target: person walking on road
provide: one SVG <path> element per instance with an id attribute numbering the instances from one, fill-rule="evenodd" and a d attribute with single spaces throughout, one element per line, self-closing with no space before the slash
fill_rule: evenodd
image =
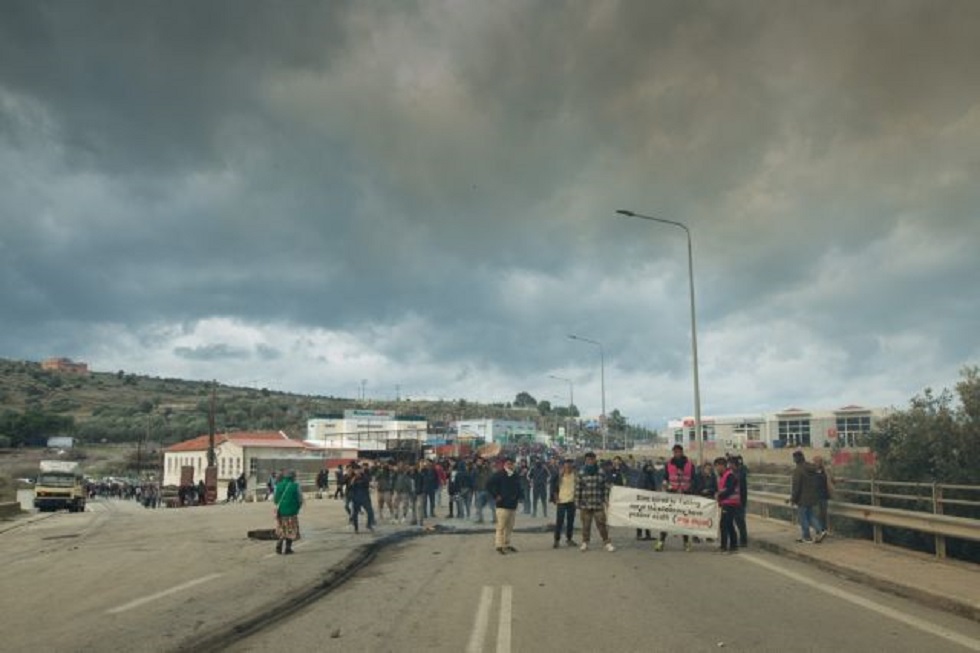
<path id="1" fill-rule="evenodd" d="M 565 458 L 559 471 L 553 475 L 550 482 L 551 500 L 556 506 L 556 521 L 554 533 L 554 548 L 558 548 L 564 526 L 567 547 L 577 545 L 573 539 L 575 516 L 575 501 L 576 477 L 572 458 Z"/>
<path id="2" fill-rule="evenodd" d="M 515 470 L 515 461 L 511 456 L 504 460 L 503 468 L 493 474 L 487 482 L 487 491 L 495 500 L 496 525 L 495 534 L 495 543 L 496 551 L 501 554 L 516 553 L 517 549 L 512 546 L 510 540 L 513 531 L 517 506 L 523 497 L 523 491 L 520 476 Z"/>
<path id="3" fill-rule="evenodd" d="M 370 485 L 371 479 L 367 469 L 355 464 L 353 470 L 348 490 L 348 495 L 351 501 L 350 523 L 355 533 L 359 533 L 359 515 L 362 508 L 367 516 L 367 529 L 373 533 L 375 524 L 375 518 L 370 495 Z"/>
<path id="4" fill-rule="evenodd" d="M 818 479 L 815 465 L 806 462 L 804 453 L 796 450 L 793 454 L 793 459 L 796 465 L 792 478 L 792 482 L 790 503 L 797 506 L 802 538 L 796 541 L 803 543 L 819 543 L 825 538 L 827 533 L 815 512 L 819 499 Z M 815 532 L 815 537 L 811 539 L 811 526 Z"/>
<path id="5" fill-rule="evenodd" d="M 599 534 L 605 545 L 606 550 L 610 552 L 615 551 L 608 532 L 605 509 L 608 502 L 610 490 L 606 475 L 600 472 L 594 452 L 587 452 L 584 457 L 584 464 L 576 478 L 575 503 L 582 516 L 582 543 L 580 548 L 583 552 L 588 550 L 591 536 L 591 528 L 594 521 Z"/>
<path id="6" fill-rule="evenodd" d="M 292 543 L 300 538 L 300 532 L 298 516 L 303 503 L 302 493 L 299 485 L 296 481 L 296 474 L 294 470 L 289 470 L 281 476 L 275 487 L 273 498 L 276 508 L 276 554 L 293 554 Z"/>

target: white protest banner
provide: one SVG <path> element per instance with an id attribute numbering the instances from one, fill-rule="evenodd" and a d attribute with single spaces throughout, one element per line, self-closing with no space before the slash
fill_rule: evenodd
<path id="1" fill-rule="evenodd" d="M 717 537 L 717 527 L 719 523 L 719 511 L 717 503 L 714 499 L 691 495 L 657 492 L 614 485 L 611 489 L 607 519 L 610 526 L 628 526 L 656 531 L 709 538 Z"/>

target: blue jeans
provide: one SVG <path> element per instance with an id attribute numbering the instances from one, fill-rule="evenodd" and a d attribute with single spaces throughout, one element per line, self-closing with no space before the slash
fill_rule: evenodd
<path id="1" fill-rule="evenodd" d="M 367 517 L 367 526 L 370 530 L 375 526 L 374 512 L 371 503 L 370 496 L 363 497 L 355 495 L 351 502 L 351 521 L 356 533 L 359 529 L 359 513 L 362 507 L 365 512 Z"/>
<path id="2" fill-rule="evenodd" d="M 560 503 L 556 505 L 556 522 L 554 536 L 555 542 L 559 541 L 564 525 L 565 536 L 567 541 L 571 541 L 573 537 L 576 507 L 574 502 L 568 503 Z"/>
<path id="3" fill-rule="evenodd" d="M 542 517 L 548 517 L 547 513 L 548 491 L 547 487 L 541 486 L 533 486 L 532 503 L 532 515 L 536 516 L 538 504 L 540 502 L 542 509 Z"/>
<path id="4" fill-rule="evenodd" d="M 798 508 L 798 516 L 802 537 L 805 541 L 811 539 L 811 535 L 810 531 L 811 527 L 818 533 L 823 532 L 823 526 L 815 513 L 815 506 L 806 506 L 800 505 Z"/>
<path id="5" fill-rule="evenodd" d="M 472 496 L 472 490 L 468 488 L 461 490 L 460 499 L 461 503 L 465 510 L 465 518 L 469 520 L 471 513 L 471 509 L 473 497 Z M 462 518 L 463 513 L 457 516 Z"/>
<path id="6" fill-rule="evenodd" d="M 476 523 L 484 523 L 483 510 L 490 503 L 490 511 L 492 519 L 492 523 L 496 523 L 495 507 L 494 503 L 491 499 L 488 492 L 484 490 L 476 491 L 475 505 L 476 511 Z"/>

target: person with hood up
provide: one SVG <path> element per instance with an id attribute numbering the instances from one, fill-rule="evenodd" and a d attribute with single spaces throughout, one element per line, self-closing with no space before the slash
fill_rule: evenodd
<path id="1" fill-rule="evenodd" d="M 296 474 L 294 470 L 283 473 L 275 486 L 273 498 L 276 508 L 276 527 L 275 531 L 277 540 L 276 553 L 281 554 L 293 554 L 292 543 L 300 538 L 300 533 L 298 517 L 303 501 L 302 493 L 299 485 L 296 481 Z"/>

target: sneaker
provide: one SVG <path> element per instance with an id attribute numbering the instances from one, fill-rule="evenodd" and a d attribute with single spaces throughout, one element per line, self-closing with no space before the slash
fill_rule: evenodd
<path id="1" fill-rule="evenodd" d="M 499 554 L 504 555 L 506 554 L 506 552 L 505 548 L 501 547 L 497 547 L 496 550 Z"/>
<path id="2" fill-rule="evenodd" d="M 819 543 L 823 541 L 828 534 L 827 530 L 822 530 L 821 532 L 817 533 L 815 538 L 815 542 Z"/>
<path id="3" fill-rule="evenodd" d="M 568 539 L 566 542 L 567 546 L 572 547 L 577 546 L 577 543 L 572 539 Z"/>
<path id="4" fill-rule="evenodd" d="M 616 549 L 614 545 L 610 542 L 606 542 L 605 547 L 606 551 L 610 552 L 614 552 Z"/>
<path id="5" fill-rule="evenodd" d="M 799 538 L 795 540 L 798 543 L 811 544 L 815 543 L 813 542 L 815 541 L 809 538 Z"/>
<path id="6" fill-rule="evenodd" d="M 561 541 L 556 539 L 553 544 L 553 548 L 555 548 L 555 549 L 559 548 L 560 542 Z"/>
<path id="7" fill-rule="evenodd" d="M 664 548 L 664 541 L 662 540 L 657 540 L 655 544 L 654 545 L 654 550 L 657 552 L 662 552 Z"/>
<path id="8" fill-rule="evenodd" d="M 508 546 L 504 548 L 506 549 L 505 550 L 510 553 L 517 553 L 518 551 L 517 549 L 512 546 Z"/>
<path id="9" fill-rule="evenodd" d="M 588 542 L 583 542 L 580 547 L 580 551 L 584 552 L 588 550 L 589 544 Z"/>

